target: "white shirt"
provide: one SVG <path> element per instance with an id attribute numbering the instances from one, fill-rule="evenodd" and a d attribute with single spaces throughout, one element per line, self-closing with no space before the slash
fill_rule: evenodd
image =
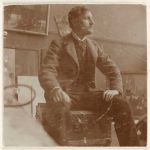
<path id="1" fill-rule="evenodd" d="M 82 41 L 86 40 L 86 36 L 82 39 L 74 32 L 72 30 L 72 35 L 77 41 L 84 42 Z"/>

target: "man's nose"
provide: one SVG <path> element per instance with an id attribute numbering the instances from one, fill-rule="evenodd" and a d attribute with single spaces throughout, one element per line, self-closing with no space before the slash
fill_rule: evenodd
<path id="1" fill-rule="evenodd" d="M 94 20 L 91 18 L 90 20 L 90 24 L 93 25 L 95 24 Z"/>

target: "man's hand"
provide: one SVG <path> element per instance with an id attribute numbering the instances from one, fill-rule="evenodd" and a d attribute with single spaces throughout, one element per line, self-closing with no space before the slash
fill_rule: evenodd
<path id="1" fill-rule="evenodd" d="M 110 101 L 114 96 L 119 95 L 119 91 L 115 90 L 106 90 L 103 95 L 103 99 L 106 101 Z"/>
<path id="2" fill-rule="evenodd" d="M 51 94 L 51 99 L 55 102 L 63 102 L 66 103 L 64 102 L 70 103 L 71 101 L 71 100 L 67 93 L 66 93 L 60 88 L 58 88 L 54 90 Z"/>

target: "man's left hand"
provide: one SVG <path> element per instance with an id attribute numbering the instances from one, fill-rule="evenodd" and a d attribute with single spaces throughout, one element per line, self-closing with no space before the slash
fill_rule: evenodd
<path id="1" fill-rule="evenodd" d="M 103 95 L 103 99 L 106 101 L 110 101 L 114 96 L 119 95 L 119 91 L 115 90 L 106 90 Z"/>

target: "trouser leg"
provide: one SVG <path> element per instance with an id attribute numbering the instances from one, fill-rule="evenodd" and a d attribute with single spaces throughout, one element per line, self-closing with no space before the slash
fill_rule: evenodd
<path id="1" fill-rule="evenodd" d="M 116 132 L 119 142 L 120 146 L 139 146 L 139 142 L 137 134 L 136 129 L 132 115 L 129 104 L 128 103 L 126 100 L 124 100 L 122 96 L 116 96 L 113 98 L 112 105 L 112 106 L 109 113 L 113 118 L 115 123 L 115 128 Z"/>

